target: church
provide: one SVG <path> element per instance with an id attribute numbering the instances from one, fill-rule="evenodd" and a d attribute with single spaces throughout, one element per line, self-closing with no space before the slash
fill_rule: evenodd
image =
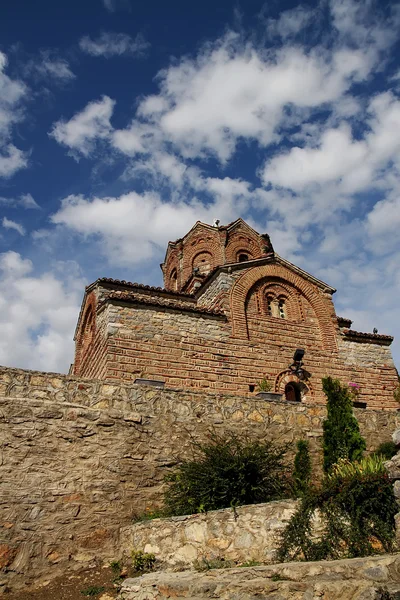
<path id="1" fill-rule="evenodd" d="M 227 225 L 209 225 L 198 221 L 184 237 L 168 244 L 162 268 L 164 288 L 101 277 L 86 288 L 75 334 L 75 357 L 70 373 L 81 377 L 132 383 L 147 380 L 150 384 L 176 389 L 194 389 L 210 393 L 254 396 L 261 388 L 268 389 L 284 401 L 311 404 L 325 404 L 321 380 L 326 375 L 338 378 L 353 389 L 357 406 L 387 410 L 399 408 L 393 396 L 398 379 L 390 348 L 393 338 L 388 335 L 353 331 L 349 319 L 337 316 L 332 299 L 335 289 L 275 253 L 268 234 L 259 234 L 240 218 Z"/>

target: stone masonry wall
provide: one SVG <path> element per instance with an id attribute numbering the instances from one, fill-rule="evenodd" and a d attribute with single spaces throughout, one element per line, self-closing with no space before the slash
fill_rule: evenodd
<path id="1" fill-rule="evenodd" d="M 0 368 L 0 567 L 5 569 L 4 579 L 13 587 L 55 576 L 67 568 L 75 568 L 97 557 L 113 560 L 119 553 L 118 530 L 132 521 L 133 515 L 158 506 L 161 498 L 164 475 L 179 457 L 187 455 L 191 439 L 204 440 L 211 429 L 221 433 L 231 431 L 256 438 L 294 441 L 302 437 L 309 438 L 315 465 L 319 456 L 325 406 L 268 402 L 259 399 L 178 389 L 157 389 L 145 386 L 116 384 L 56 374 Z M 356 409 L 356 413 L 370 450 L 391 439 L 391 434 L 400 424 L 398 412 Z"/>
<path id="2" fill-rule="evenodd" d="M 295 511 L 298 502 L 291 500 L 283 500 L 231 509 L 213 511 L 203 514 L 152 520 L 127 527 L 121 531 L 120 546 L 128 556 L 134 547 L 154 554 L 163 570 L 170 568 L 182 568 L 191 569 L 195 561 L 223 559 L 238 564 L 253 561 L 268 564 L 275 560 L 281 534 Z"/>
<path id="3" fill-rule="evenodd" d="M 189 571 L 177 573 L 159 572 L 144 575 L 139 578 L 127 579 L 123 583 L 119 600 L 165 600 L 173 598 L 184 598 L 188 600 L 251 600 L 260 599 L 281 600 L 375 600 L 387 598 L 398 598 L 400 593 L 400 554 L 331 561 L 286 563 L 246 568 L 215 569 L 200 573 Z"/>
<path id="4" fill-rule="evenodd" d="M 356 342 L 346 342 L 349 357 L 353 347 L 363 347 L 370 361 L 358 363 L 349 359 L 345 363 L 342 355 L 325 349 L 315 342 L 317 335 L 311 336 L 312 325 L 296 324 L 284 319 L 253 318 L 250 322 L 255 323 L 261 332 L 259 338 L 239 339 L 232 337 L 232 326 L 225 318 L 176 311 L 165 308 L 153 308 L 146 306 L 110 305 L 107 312 L 109 321 L 107 332 L 107 381 L 133 382 L 137 377 L 163 379 L 169 387 L 181 387 L 249 396 L 249 385 L 254 385 L 265 376 L 271 381 L 274 390 L 280 392 L 284 390 L 284 378 L 296 347 L 302 347 L 306 349 L 305 367 L 312 375 L 307 384 L 309 390 L 305 399 L 305 403 L 326 403 L 322 390 L 321 379 L 328 374 L 341 380 L 346 384 L 350 381 L 358 383 L 361 387 L 360 400 L 368 403 L 371 408 L 398 408 L 392 394 L 397 384 L 397 375 L 390 354 L 390 349 L 376 344 L 360 344 Z"/>

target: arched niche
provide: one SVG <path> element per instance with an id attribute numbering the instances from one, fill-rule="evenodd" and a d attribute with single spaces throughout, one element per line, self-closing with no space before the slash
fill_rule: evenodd
<path id="1" fill-rule="evenodd" d="M 254 285 L 261 280 L 269 279 L 282 281 L 298 289 L 310 304 L 316 316 L 324 350 L 337 352 L 336 331 L 333 320 L 333 305 L 323 294 L 319 288 L 295 272 L 280 264 L 274 263 L 273 264 L 261 265 L 245 271 L 232 288 L 230 296 L 230 306 L 232 318 L 232 336 L 243 339 L 249 339 L 246 308 L 249 295 Z"/>
<path id="2" fill-rule="evenodd" d="M 304 402 L 313 397 L 314 393 L 309 379 L 305 381 L 298 378 L 298 376 L 291 372 L 285 370 L 278 375 L 275 381 L 275 391 L 282 394 L 284 400 L 291 402 Z"/>
<path id="3" fill-rule="evenodd" d="M 194 256 L 192 263 L 192 271 L 198 270 L 198 273 L 202 275 L 206 275 L 212 270 L 213 266 L 213 257 L 211 253 L 207 251 L 202 251 Z"/>

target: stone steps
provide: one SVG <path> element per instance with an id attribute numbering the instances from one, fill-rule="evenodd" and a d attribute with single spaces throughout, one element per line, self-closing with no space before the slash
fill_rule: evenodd
<path id="1" fill-rule="evenodd" d="M 396 600 L 400 598 L 400 553 L 366 558 L 304 563 L 286 563 L 266 566 L 228 569 L 217 569 L 199 573 L 194 571 L 174 572 L 156 572 L 125 580 L 119 596 L 119 600 L 161 600 L 175 598 L 183 598 L 190 600 L 218 599 L 223 600 L 305 600 L 384 600 L 377 592 L 379 588 L 387 590 Z"/>

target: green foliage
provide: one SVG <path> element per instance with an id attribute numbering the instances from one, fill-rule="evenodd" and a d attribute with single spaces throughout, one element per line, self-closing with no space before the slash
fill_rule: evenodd
<path id="1" fill-rule="evenodd" d="M 221 437 L 215 434 L 211 434 L 207 443 L 193 445 L 194 458 L 183 461 L 165 478 L 169 485 L 164 497 L 166 510 L 170 515 L 178 515 L 191 514 L 229 507 L 266 502 L 287 496 L 289 478 L 285 461 L 286 446 L 279 445 L 269 441 L 254 441 L 233 436 Z"/>
<path id="2" fill-rule="evenodd" d="M 238 567 L 243 568 L 245 568 L 259 566 L 261 563 L 257 561 L 253 560 L 249 560 L 239 565 L 238 566 Z"/>
<path id="3" fill-rule="evenodd" d="M 392 441 L 387 441 L 389 442 L 384 442 L 380 444 L 373 454 L 376 455 L 382 456 L 385 460 L 389 460 L 396 454 L 398 449 L 397 448 L 396 444 Z"/>
<path id="4" fill-rule="evenodd" d="M 386 473 L 382 456 L 378 455 L 371 455 L 360 460 L 361 461 L 352 462 L 347 459 L 341 459 L 333 466 L 331 470 L 326 476 L 326 481 L 331 486 L 336 484 L 341 485 L 342 481 L 347 481 L 358 478 L 360 479 L 364 479 L 370 476 L 383 475 Z"/>
<path id="5" fill-rule="evenodd" d="M 118 574 L 120 573 L 122 569 L 120 561 L 117 561 L 115 560 L 110 563 L 110 568 L 112 569 L 113 573 Z"/>
<path id="6" fill-rule="evenodd" d="M 352 401 L 351 396 L 347 387 L 341 385 L 340 381 L 326 376 L 322 381 L 324 393 L 327 395 L 327 405 L 328 415 L 323 424 L 323 436 L 324 470 L 327 472 L 341 458 L 348 459 L 351 461 L 360 460 L 366 447 L 364 438 L 361 436 L 357 420 L 353 414 Z"/>
<path id="7" fill-rule="evenodd" d="M 228 560 L 223 559 L 225 558 L 208 559 L 203 557 L 201 560 L 194 561 L 193 566 L 196 571 L 201 572 L 207 571 L 212 569 L 231 568 L 235 566 L 235 562 Z"/>
<path id="8" fill-rule="evenodd" d="M 145 553 L 140 550 L 133 550 L 131 554 L 133 567 L 136 572 L 147 572 L 153 570 L 155 565 L 156 559 L 155 555 L 151 553 Z"/>
<path id="9" fill-rule="evenodd" d="M 143 522 L 153 520 L 158 518 L 162 518 L 166 516 L 165 512 L 161 509 L 157 509 L 151 510 L 150 508 L 146 508 L 145 512 L 139 514 L 135 513 L 132 518 L 133 522 L 135 523 L 139 522 Z"/>
<path id="10" fill-rule="evenodd" d="M 395 389 L 393 393 L 393 396 L 396 401 L 400 403 L 400 383 Z"/>
<path id="11" fill-rule="evenodd" d="M 394 592 L 394 594 L 392 594 L 385 588 L 379 587 L 376 591 L 374 600 L 399 600 L 400 598 L 400 592 Z"/>
<path id="12" fill-rule="evenodd" d="M 306 493 L 310 485 L 312 468 L 309 450 L 309 442 L 306 440 L 299 440 L 297 443 L 297 450 L 294 461 L 294 469 L 292 477 L 293 479 L 293 487 L 296 497 L 301 497 Z"/>
<path id="13" fill-rule="evenodd" d="M 315 560 L 351 558 L 392 551 L 394 547 L 395 535 L 395 515 L 398 509 L 391 482 L 384 469 L 382 457 L 374 456 L 355 463 L 345 460 L 340 461 L 325 478 L 319 490 L 313 489 L 302 499 L 300 506 L 289 523 L 282 537 L 279 555 L 279 560 Z M 322 532 L 313 532 L 313 520 L 317 513 L 320 517 L 323 528 Z"/>
<path id="14" fill-rule="evenodd" d="M 272 389 L 272 383 L 265 377 L 257 383 L 257 388 L 259 392 L 270 392 Z"/>
<path id="15" fill-rule="evenodd" d="M 82 590 L 81 593 L 86 596 L 96 596 L 105 590 L 106 589 L 102 586 L 91 586 L 86 589 L 87 590 Z"/>

